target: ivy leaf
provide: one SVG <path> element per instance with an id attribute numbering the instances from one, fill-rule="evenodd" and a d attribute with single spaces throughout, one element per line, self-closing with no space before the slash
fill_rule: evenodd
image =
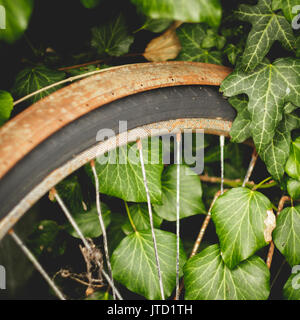
<path id="1" fill-rule="evenodd" d="M 228 100 L 231 105 L 236 109 L 237 113 L 237 115 L 232 125 L 231 131 L 230 132 L 231 140 L 232 142 L 241 143 L 251 137 L 251 127 L 250 129 L 251 121 L 251 117 L 249 112 L 247 108 L 248 106 L 248 101 L 247 96 L 243 95 L 241 96 L 237 96 L 233 97 Z"/>
<path id="2" fill-rule="evenodd" d="M 215 47 L 219 50 L 221 50 L 224 46 L 226 42 L 226 38 L 217 34 L 216 30 L 212 29 L 208 29 L 205 37 L 202 42 L 202 47 L 205 48 L 209 49 Z"/>
<path id="3" fill-rule="evenodd" d="M 69 209 L 73 212 L 75 212 L 82 211 L 83 207 L 83 197 L 82 193 L 81 186 L 76 175 L 67 178 L 62 181 L 57 185 L 56 184 L 56 189 L 66 204 Z"/>
<path id="4" fill-rule="evenodd" d="M 284 15 L 289 22 L 291 22 L 296 14 L 297 13 L 293 13 L 293 7 L 296 7 L 294 6 L 299 5 L 299 1 L 297 0 L 273 0 L 272 2 L 272 6 L 273 10 L 277 10 L 282 9 Z"/>
<path id="5" fill-rule="evenodd" d="M 5 20 L 4 29 L 0 28 L 0 40 L 4 40 L 6 42 L 10 44 L 14 43 L 15 41 L 19 39 L 27 28 L 33 10 L 34 4 L 34 0 L 19 0 L 15 1 L 7 0 L 0 0 L 0 6 L 5 9 Z"/>
<path id="6" fill-rule="evenodd" d="M 80 1 L 84 7 L 88 9 L 92 9 L 98 6 L 103 0 L 80 0 Z"/>
<path id="7" fill-rule="evenodd" d="M 248 109 L 251 119 L 251 132 L 258 153 L 262 152 L 264 147 L 271 141 L 274 136 L 276 128 L 282 119 L 284 107 L 287 102 L 290 102 L 297 106 L 300 106 L 300 60 L 289 58 L 277 59 L 272 65 L 266 61 L 260 64 L 253 72 L 249 74 L 239 70 L 235 71 L 222 82 L 221 89 L 225 95 L 229 97 L 245 93 L 249 98 Z"/>
<path id="8" fill-rule="evenodd" d="M 201 213 L 206 213 L 205 207 L 202 201 L 202 189 L 200 180 L 197 174 L 192 171 L 187 165 L 180 165 L 180 219 Z M 155 213 L 162 218 L 169 221 L 176 221 L 176 210 L 177 188 L 177 165 L 171 165 L 166 167 L 162 176 L 162 205 L 153 204 Z"/>
<path id="9" fill-rule="evenodd" d="M 151 228 L 147 204 L 134 204 L 129 207 L 130 215 L 132 219 L 133 223 L 137 231 L 143 230 L 147 230 Z M 127 220 L 125 224 L 123 224 L 122 229 L 126 235 L 127 234 L 131 233 L 134 231 L 129 221 Z M 162 222 L 161 218 L 155 214 L 153 214 L 153 223 L 155 228 L 159 228 Z"/>
<path id="10" fill-rule="evenodd" d="M 161 299 L 157 270 L 155 260 L 155 253 L 154 251 L 151 230 L 145 230 L 143 231 L 135 232 L 127 236 L 114 251 L 111 260 L 114 279 L 125 286 L 130 290 L 143 296 L 151 300 L 156 300 Z M 168 297 L 171 295 L 176 283 L 176 236 L 172 233 L 155 229 L 156 241 L 162 276 L 163 285 L 165 296 Z M 180 275 L 182 275 L 182 268 L 186 260 L 186 255 L 181 244 L 180 251 Z"/>
<path id="11" fill-rule="evenodd" d="M 220 51 L 213 50 L 209 50 L 202 47 L 202 43 L 206 37 L 206 29 L 203 25 L 199 24 L 185 24 L 176 30 L 177 35 L 180 41 L 182 48 L 181 52 L 177 58 L 177 60 L 189 61 L 210 63 L 215 64 L 222 64 L 222 55 Z"/>
<path id="12" fill-rule="evenodd" d="M 229 44 L 225 47 L 224 52 L 226 54 L 229 61 L 232 65 L 236 65 L 235 64 L 237 60 L 237 57 L 243 52 L 242 49 L 237 46 L 232 44 Z"/>
<path id="13" fill-rule="evenodd" d="M 297 179 L 295 180 L 300 180 L 300 137 L 299 137 L 294 141 L 293 141 L 291 145 L 290 154 L 288 159 L 286 163 L 285 170 L 288 175 L 292 178 Z"/>
<path id="14" fill-rule="evenodd" d="M 26 68 L 19 73 L 16 77 L 14 85 L 12 89 L 12 92 L 15 98 L 19 98 L 23 97 L 40 89 L 62 80 L 65 78 L 65 73 L 61 71 L 52 70 L 44 66 L 39 66 L 32 68 Z M 46 96 L 63 86 L 59 85 L 61 86 L 56 86 L 40 93 L 36 95 L 29 99 L 30 103 L 34 103 L 39 100 Z"/>
<path id="15" fill-rule="evenodd" d="M 250 190 L 246 188 L 239 187 L 228 191 L 217 199 L 212 209 L 212 218 L 216 227 L 216 232 L 219 238 L 222 253 L 222 257 L 227 266 L 231 269 L 238 265 L 242 261 L 253 255 L 256 251 L 265 246 L 272 240 L 270 227 L 275 227 L 275 216 L 272 210 L 272 205 L 268 198 L 259 192 Z M 269 226 L 269 221 L 271 222 Z"/>
<path id="16" fill-rule="evenodd" d="M 146 193 L 143 178 L 141 165 L 139 159 L 139 152 L 136 143 L 131 143 L 127 145 L 113 150 L 102 156 L 97 158 L 96 165 L 96 169 L 100 185 L 100 192 L 109 195 L 122 199 L 129 202 L 147 202 Z M 148 140 L 145 138 L 142 142 L 143 146 L 143 155 L 147 180 L 151 201 L 153 203 L 160 203 L 162 191 L 161 188 L 161 176 L 163 169 L 161 144 L 158 138 L 158 143 L 153 143 L 153 141 L 157 139 L 151 139 L 151 144 L 148 149 Z M 86 169 L 92 180 L 94 183 L 94 177 L 88 164 Z"/>
<path id="17" fill-rule="evenodd" d="M 300 270 L 299 266 L 294 266 L 291 276 L 288 279 L 285 285 L 284 284 L 283 293 L 284 297 L 288 300 L 300 300 Z"/>
<path id="18" fill-rule="evenodd" d="M 300 181 L 298 180 L 293 179 L 289 178 L 287 181 L 287 190 L 292 199 L 300 199 Z"/>
<path id="19" fill-rule="evenodd" d="M 181 0 L 131 0 L 132 3 L 144 14 L 154 19 L 167 19 L 180 21 L 187 22 L 205 22 L 209 25 L 213 27 L 218 27 L 221 21 L 222 10 L 221 5 L 219 0 L 185 0 L 184 2 Z"/>
<path id="20" fill-rule="evenodd" d="M 221 158 L 220 146 L 215 144 L 217 144 L 216 140 L 212 145 L 212 146 L 207 149 L 209 150 L 205 150 L 204 160 L 205 164 L 217 162 L 219 162 Z M 229 142 L 225 144 L 224 151 L 224 160 L 231 159 L 235 159 L 238 155 L 236 151 L 237 145 L 234 143 Z"/>
<path id="21" fill-rule="evenodd" d="M 58 224 L 54 221 L 50 220 L 44 220 L 39 222 L 35 228 L 33 233 L 29 237 L 27 241 L 28 245 L 35 255 L 40 256 L 43 252 L 51 253 L 55 256 L 62 255 L 65 251 L 65 242 L 59 237 L 60 233 L 60 228 Z"/>
<path id="22" fill-rule="evenodd" d="M 13 99 L 10 93 L 2 90 L 0 90 L 0 126 L 2 126 L 10 117 L 11 112 L 13 108 Z"/>
<path id="23" fill-rule="evenodd" d="M 99 218 L 96 206 L 95 205 L 87 212 L 83 211 L 72 216 L 78 225 L 84 237 L 89 238 L 96 238 L 102 236 L 102 230 L 100 225 Z M 101 207 L 105 228 L 110 224 L 111 219 L 110 214 L 111 216 L 111 212 L 105 203 L 101 203 Z M 66 231 L 72 236 L 79 239 L 79 236 L 75 230 L 74 230 L 72 225 L 68 224 L 66 226 Z"/>
<path id="24" fill-rule="evenodd" d="M 123 215 L 115 212 L 111 214 L 111 222 L 108 227 L 107 230 L 109 252 L 113 252 L 115 249 L 125 237 L 126 235 L 122 229 L 122 225 L 126 224 L 127 218 Z"/>
<path id="25" fill-rule="evenodd" d="M 75 76 L 91 72 L 102 69 L 104 69 L 101 65 L 101 68 L 100 69 L 94 65 L 88 65 L 90 66 L 86 66 L 74 69 L 67 70 L 68 75 L 73 76 Z"/>
<path id="26" fill-rule="evenodd" d="M 108 24 L 101 26 L 92 28 L 92 36 L 91 45 L 97 49 L 98 54 L 102 55 L 107 54 L 111 56 L 120 56 L 124 54 L 128 53 L 130 46 L 134 41 L 134 37 L 129 34 L 127 28 L 126 22 L 124 17 L 121 13 L 118 17 L 113 20 Z"/>
<path id="27" fill-rule="evenodd" d="M 297 206 L 286 208 L 278 215 L 277 220 L 277 226 L 273 233 L 273 240 L 278 250 L 283 254 L 290 265 L 292 266 L 300 264 L 300 205 Z"/>
<path id="28" fill-rule="evenodd" d="M 148 30 L 155 33 L 160 33 L 167 29 L 171 24 L 173 21 L 174 20 L 166 19 L 154 19 L 147 17 L 146 17 L 143 25 L 138 31 L 143 29 Z"/>
<path id="29" fill-rule="evenodd" d="M 283 177 L 284 173 L 285 167 L 286 162 L 289 156 L 291 139 L 291 131 L 296 128 L 300 126 L 300 118 L 294 113 L 289 114 L 284 114 L 281 122 L 280 122 L 273 138 L 269 144 L 265 145 L 260 153 L 261 157 L 265 163 L 269 172 L 273 177 L 274 179 L 279 180 Z"/>
<path id="30" fill-rule="evenodd" d="M 300 36 L 298 36 L 296 42 L 296 57 L 299 58 L 300 58 Z"/>
<path id="31" fill-rule="evenodd" d="M 294 37 L 291 25 L 282 15 L 274 13 L 272 10 L 272 0 L 259 0 L 258 4 L 254 6 L 242 5 L 239 8 L 235 13 L 238 19 L 252 23 L 252 29 L 248 37 L 246 46 L 242 60 L 242 64 L 245 71 L 251 71 L 261 62 L 270 49 L 275 40 L 280 41 L 283 46 L 288 50 L 294 51 L 295 45 L 295 37 Z"/>
<path id="32" fill-rule="evenodd" d="M 270 274 L 268 268 L 261 258 L 254 256 L 242 262 L 233 270 L 229 269 L 223 261 L 221 255 L 220 249 L 218 245 L 211 245 L 189 260 L 184 267 L 185 297 L 186 300 L 266 300 L 270 292 Z"/>

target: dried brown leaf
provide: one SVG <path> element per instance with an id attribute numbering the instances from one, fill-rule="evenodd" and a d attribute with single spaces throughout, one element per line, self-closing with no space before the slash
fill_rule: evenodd
<path id="1" fill-rule="evenodd" d="M 170 60 L 176 58 L 179 53 L 181 49 L 181 45 L 179 40 L 176 34 L 176 28 L 180 26 L 182 22 L 175 22 L 169 29 L 160 36 L 151 40 L 147 46 L 143 55 L 148 61 L 157 62 Z"/>
<path id="2" fill-rule="evenodd" d="M 271 242 L 272 240 L 272 233 L 276 226 L 276 218 L 275 214 L 274 214 L 272 209 L 268 210 L 267 211 L 267 216 L 265 220 L 264 221 L 265 226 L 264 233 L 264 237 L 266 242 Z"/>

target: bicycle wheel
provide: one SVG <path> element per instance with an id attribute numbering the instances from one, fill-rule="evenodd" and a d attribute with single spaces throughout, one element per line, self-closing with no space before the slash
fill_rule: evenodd
<path id="1" fill-rule="evenodd" d="M 68 175 L 99 155 L 99 150 L 104 153 L 112 149 L 108 139 L 98 144 L 95 136 L 100 128 L 110 128 L 119 135 L 119 146 L 124 144 L 118 124 L 120 120 L 126 120 L 128 131 L 143 129 L 150 134 L 151 128 L 164 128 L 172 130 L 194 129 L 203 129 L 205 133 L 229 136 L 230 127 L 235 115 L 234 110 L 218 91 L 218 87 L 224 78 L 232 71 L 228 68 L 209 64 L 182 62 L 168 62 L 166 63 L 150 63 L 124 66 L 107 69 L 99 74 L 85 79 L 59 90 L 30 107 L 6 124 L 0 131 L 1 154 L 3 160 L 0 165 L 0 201 L 1 205 L 0 218 L 0 240 L 8 233 L 30 207 L 35 203 L 48 191 Z"/>

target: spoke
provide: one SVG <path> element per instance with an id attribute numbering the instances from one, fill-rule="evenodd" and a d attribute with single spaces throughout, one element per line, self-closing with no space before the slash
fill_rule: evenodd
<path id="1" fill-rule="evenodd" d="M 207 215 L 201 227 L 200 231 L 196 240 L 190 256 L 191 259 L 197 252 L 201 243 L 206 230 L 211 219 L 211 211 L 215 203 L 215 202 L 220 195 L 221 194 L 221 190 L 215 194 L 215 195 L 211 204 Z"/>
<path id="2" fill-rule="evenodd" d="M 73 218 L 71 214 L 65 205 L 63 201 L 55 189 L 53 187 L 52 191 L 51 191 L 67 218 L 70 223 L 73 227 L 76 232 L 82 241 L 85 247 L 89 250 L 91 250 L 91 247 L 88 242 L 85 238 L 76 222 Z"/>
<path id="3" fill-rule="evenodd" d="M 13 230 L 12 229 L 9 233 L 10 235 L 16 243 L 21 249 L 31 262 L 32 262 L 34 266 L 40 273 L 44 278 L 60 300 L 66 300 L 64 296 L 57 286 L 44 269 L 31 252 L 26 246 L 23 242 Z"/>
<path id="4" fill-rule="evenodd" d="M 88 242 L 85 238 L 80 229 L 78 225 L 65 205 L 63 201 L 57 192 L 55 188 L 54 188 L 50 191 L 58 202 L 61 208 L 65 214 L 67 218 L 82 241 L 87 250 L 91 251 L 92 249 Z M 115 287 L 113 281 L 109 276 L 103 269 L 100 262 L 98 261 L 97 260 L 97 264 L 102 273 L 111 287 L 114 288 L 116 295 L 117 296 L 119 300 L 123 300 L 123 298 Z"/>
<path id="5" fill-rule="evenodd" d="M 220 136 L 220 143 L 221 159 L 221 194 L 223 194 L 224 190 L 224 150 L 225 138 L 224 136 Z"/>
<path id="6" fill-rule="evenodd" d="M 176 295 L 175 300 L 179 300 L 180 291 L 179 274 L 179 266 L 180 268 L 179 262 L 180 242 L 180 164 L 181 138 L 181 133 L 177 133 L 176 137 L 177 145 L 177 185 L 176 190 L 177 188 L 176 215 L 176 234 L 177 246 L 176 267 Z"/>
<path id="7" fill-rule="evenodd" d="M 100 197 L 99 182 L 95 167 L 95 163 L 96 162 L 92 161 L 91 166 L 95 181 L 96 193 L 96 203 L 99 220 L 102 231 L 103 237 L 104 248 L 106 259 L 107 265 L 112 283 L 112 289 L 114 301 L 116 299 L 115 288 L 112 272 L 112 268 L 111 266 L 108 248 L 108 243 L 106 231 L 101 208 L 100 201 Z"/>
<path id="8" fill-rule="evenodd" d="M 139 151 L 140 161 L 142 170 L 144 185 L 146 193 L 150 223 L 151 227 L 153 243 L 154 247 L 156 263 L 158 274 L 160 288 L 162 300 L 165 300 L 161 271 L 159 259 L 158 255 L 157 244 L 154 229 L 153 220 L 152 209 L 149 190 L 148 187 L 147 179 L 146 174 L 144 161 L 143 156 L 142 144 L 141 140 L 137 140 L 137 146 Z"/>
<path id="9" fill-rule="evenodd" d="M 246 175 L 244 180 L 243 183 L 242 187 L 245 187 L 249 180 L 251 176 L 255 166 L 258 156 L 258 155 L 255 148 L 254 148 L 251 158 L 251 159 Z"/>

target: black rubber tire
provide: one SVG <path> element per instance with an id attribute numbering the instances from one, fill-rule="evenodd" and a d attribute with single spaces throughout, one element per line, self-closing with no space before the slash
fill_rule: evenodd
<path id="1" fill-rule="evenodd" d="M 102 128 L 109 128 L 118 133 L 119 120 L 127 120 L 129 130 L 147 124 L 181 118 L 199 118 L 214 119 L 218 118 L 232 122 L 236 115 L 235 111 L 219 92 L 218 87 L 206 86 L 182 86 L 157 89 L 136 94 L 116 101 L 101 107 L 89 113 L 64 127 L 46 140 L 20 161 L 0 182 L 0 220 L 4 217 L 35 187 L 51 172 L 73 158 L 80 153 L 96 144 L 96 134 Z"/>

